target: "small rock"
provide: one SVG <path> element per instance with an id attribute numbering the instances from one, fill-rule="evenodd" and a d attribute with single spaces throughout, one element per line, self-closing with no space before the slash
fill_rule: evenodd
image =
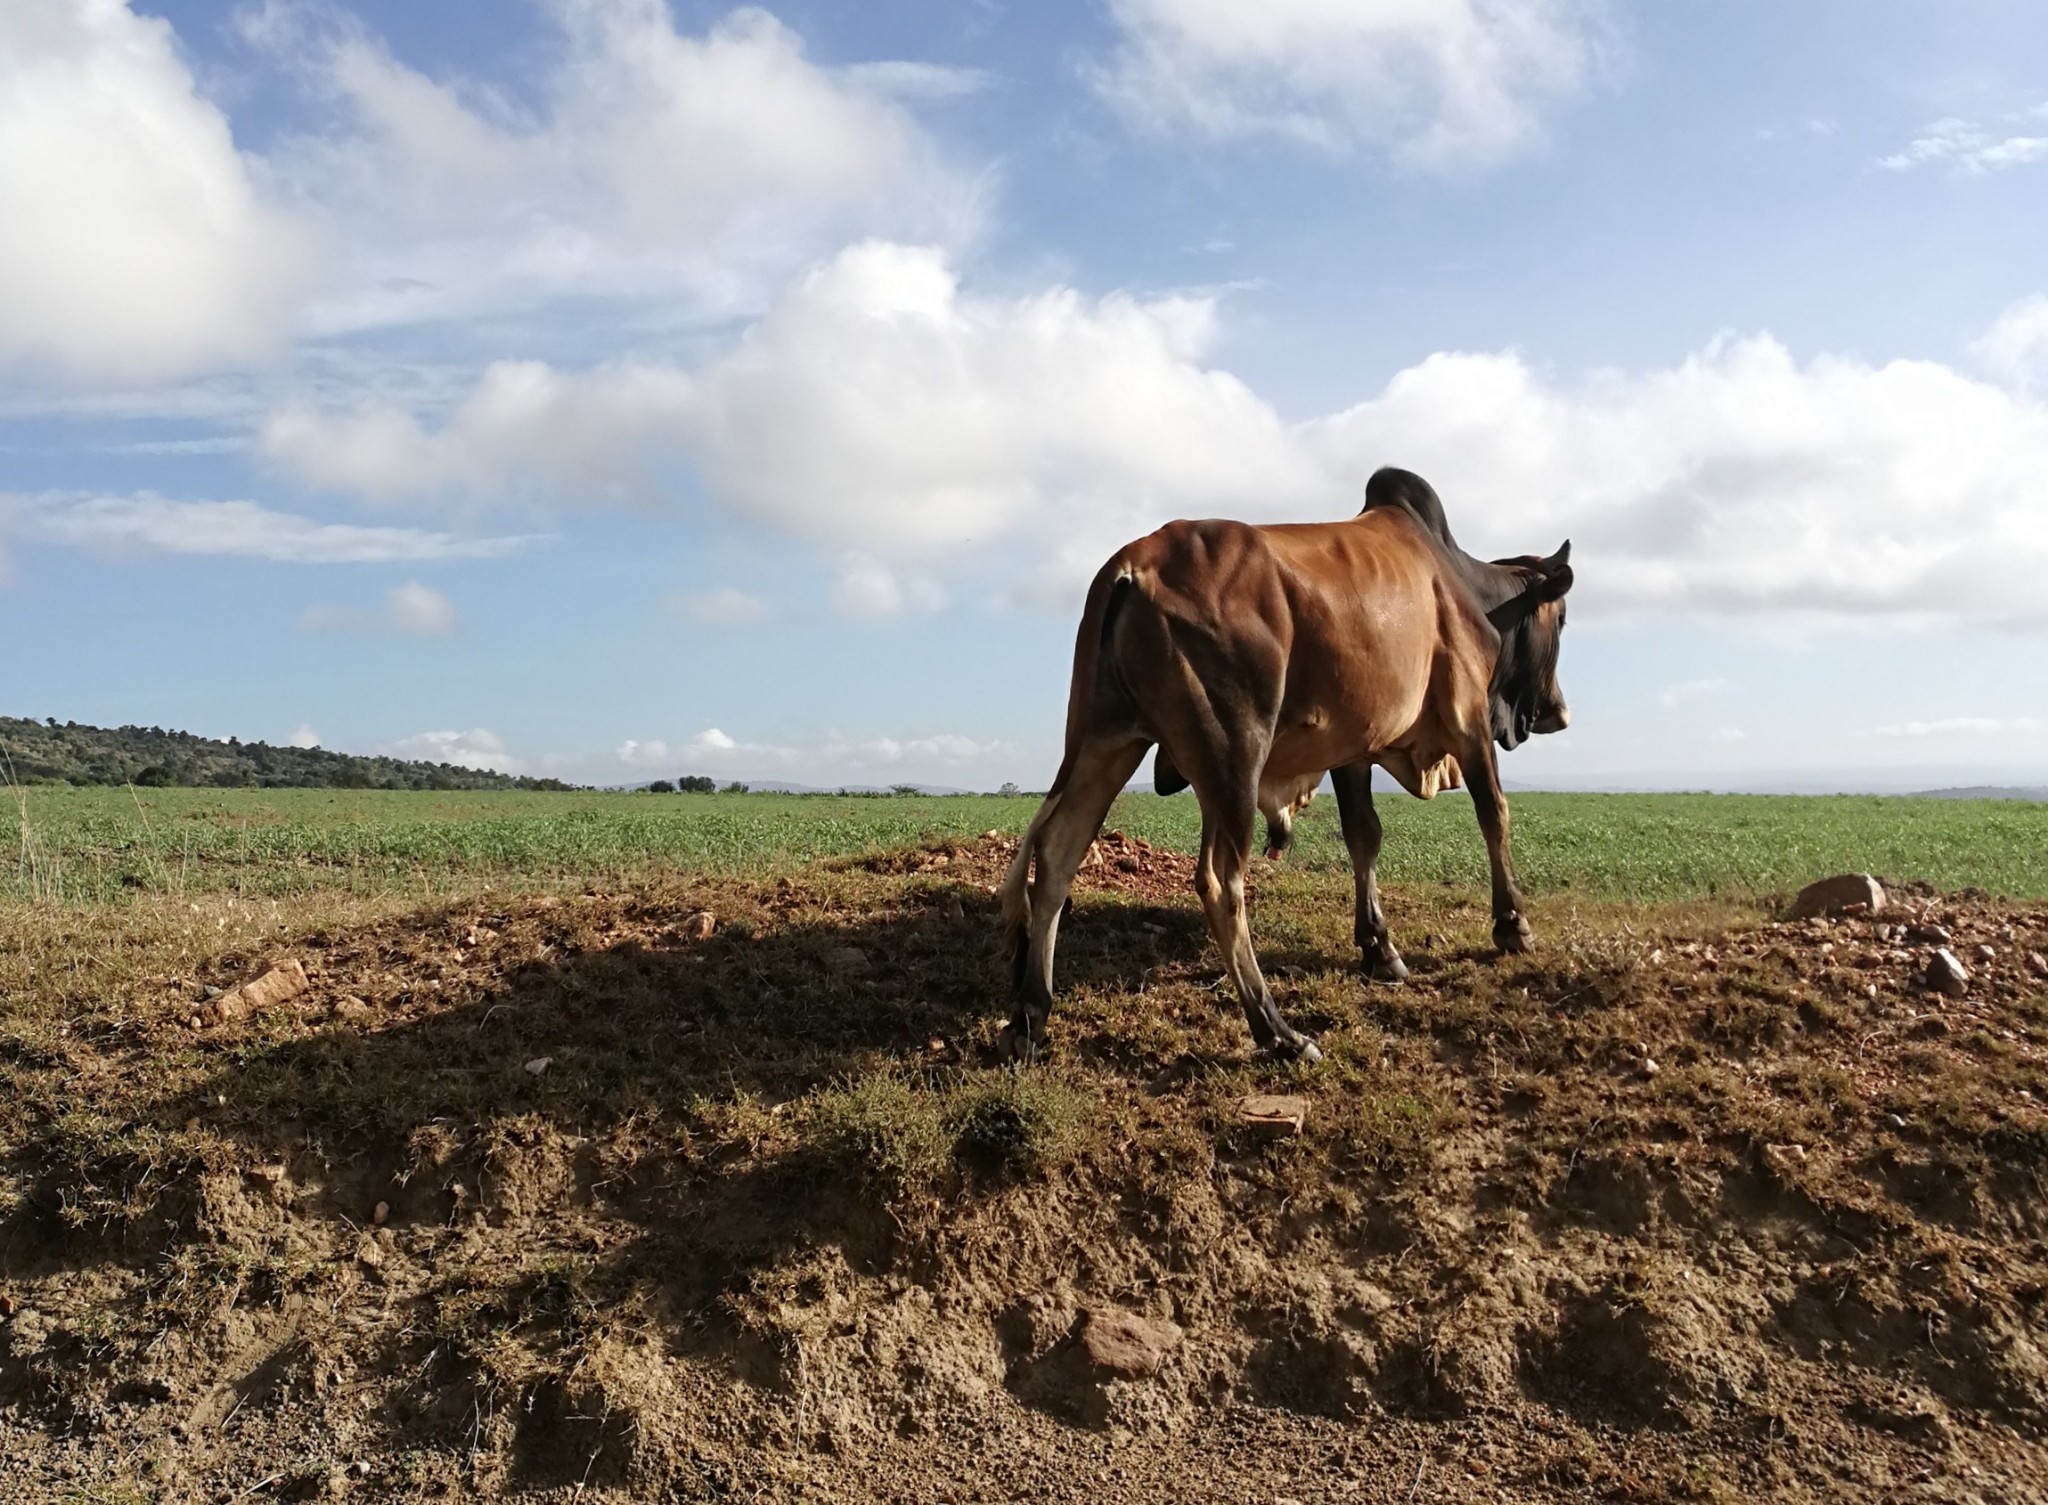
<path id="1" fill-rule="evenodd" d="M 1887 1113 L 1884 1118 L 1888 1126 L 1895 1130 L 1902 1131 L 1906 1128 L 1906 1120 L 1900 1115 L 1896 1113 Z"/>
<path id="2" fill-rule="evenodd" d="M 1641 1070 L 1643 1075 L 1648 1078 L 1654 1078 L 1662 1070 L 1657 1061 L 1653 1058 L 1645 1056 L 1641 1063 Z"/>
<path id="3" fill-rule="evenodd" d="M 1306 1099 L 1296 1096 L 1274 1095 L 1248 1095 L 1241 1102 L 1241 1118 L 1245 1124 L 1264 1135 L 1276 1138 L 1299 1136 L 1304 1131 L 1307 1108 Z"/>
<path id="4" fill-rule="evenodd" d="M 1969 975 L 1958 958 L 1950 951 L 1944 948 L 1934 952 L 1923 975 L 1923 983 L 1928 989 L 1955 998 L 1963 997 L 1968 987 Z"/>
<path id="5" fill-rule="evenodd" d="M 380 1200 L 375 1206 L 372 1213 L 371 1220 L 374 1226 L 383 1227 L 387 1222 L 390 1215 L 390 1207 L 388 1202 Z"/>
<path id="6" fill-rule="evenodd" d="M 1106 1308 L 1083 1311 L 1077 1336 L 1078 1352 L 1103 1376 L 1124 1379 L 1144 1378 L 1155 1374 L 1182 1340 L 1184 1331 L 1173 1322 L 1147 1318 L 1118 1309 Z"/>
<path id="7" fill-rule="evenodd" d="M 709 911 L 700 910 L 689 915 L 683 922 L 683 933 L 688 939 L 700 941 L 710 939 L 717 927 L 716 917 Z"/>
<path id="8" fill-rule="evenodd" d="M 367 1268 L 372 1269 L 380 1268 L 385 1262 L 384 1251 L 374 1239 L 366 1236 L 359 1241 L 355 1254 L 356 1261 Z"/>
<path id="9" fill-rule="evenodd" d="M 823 956 L 824 961 L 834 970 L 850 976 L 861 976 L 873 971 L 872 964 L 866 953 L 858 947 L 848 945 L 828 949 Z"/>
<path id="10" fill-rule="evenodd" d="M 355 995 L 345 995 L 333 1006 L 333 1017 L 339 1021 L 349 1023 L 358 1023 L 371 1018 L 373 1011 L 366 1001 Z"/>
<path id="11" fill-rule="evenodd" d="M 1876 914 L 1885 907 L 1885 894 L 1877 880 L 1867 874 L 1841 874 L 1809 884 L 1795 896 L 1789 915 L 1793 920 L 1851 912 Z"/>
<path id="12" fill-rule="evenodd" d="M 552 1064 L 552 1056 L 542 1056 L 527 1060 L 523 1068 L 528 1074 L 538 1077 L 546 1073 Z"/>
<path id="13" fill-rule="evenodd" d="M 1950 933 L 1945 927 L 1930 923 L 1922 923 L 1909 926 L 1906 932 L 1906 938 L 1909 942 L 1937 946 L 1947 946 L 1951 939 Z"/>
<path id="14" fill-rule="evenodd" d="M 2048 977 L 2048 956 L 2038 952 L 2030 952 L 2027 958 L 2027 967 L 2037 976 Z"/>
<path id="15" fill-rule="evenodd" d="M 1989 963 L 1995 961 L 1997 953 L 1993 946 L 1987 943 L 1977 945 L 1974 949 L 1974 955 L 1980 962 Z"/>
<path id="16" fill-rule="evenodd" d="M 270 969 L 251 981 L 223 992 L 211 992 L 202 1013 L 206 1022 L 216 1024 L 230 1022 L 255 1010 L 268 1008 L 298 995 L 311 985 L 303 966 L 297 959 L 291 959 Z"/>

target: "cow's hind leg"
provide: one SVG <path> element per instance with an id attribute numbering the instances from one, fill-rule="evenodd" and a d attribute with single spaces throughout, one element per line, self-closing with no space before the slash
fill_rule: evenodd
<path id="1" fill-rule="evenodd" d="M 1382 827 L 1372 800 L 1370 763 L 1358 763 L 1331 770 L 1344 837 L 1355 874 L 1355 940 L 1361 949 L 1365 974 L 1374 981 L 1402 982 L 1409 972 L 1391 941 L 1377 891 L 1376 864 L 1382 842 Z"/>
<path id="2" fill-rule="evenodd" d="M 1523 899 L 1513 872 L 1510 851 L 1510 821 L 1507 801 L 1500 785 L 1493 744 L 1482 735 L 1468 749 L 1462 761 L 1481 831 L 1487 847 L 1491 872 L 1494 945 L 1503 953 L 1527 952 L 1533 946 L 1533 933 L 1523 913 Z"/>
<path id="3" fill-rule="evenodd" d="M 1314 1043 L 1282 1020 L 1258 964 L 1249 933 L 1244 878 L 1251 854 L 1256 801 L 1256 791 L 1247 780 L 1244 788 L 1213 794 L 1196 784 L 1202 798 L 1203 830 L 1195 881 L 1211 933 L 1240 996 L 1252 1035 L 1261 1047 L 1283 1057 L 1319 1061 L 1322 1055 Z"/>
<path id="4" fill-rule="evenodd" d="M 1029 1059 L 1043 1039 L 1053 999 L 1052 985 L 1057 933 L 1073 879 L 1113 801 L 1142 760 L 1148 745 L 1144 740 L 1084 741 L 1076 752 L 1056 793 L 1058 805 L 1036 830 L 1033 844 L 1027 927 L 1017 937 L 1012 967 L 1017 1006 L 1004 1033 L 1003 1049 L 1013 1057 Z"/>

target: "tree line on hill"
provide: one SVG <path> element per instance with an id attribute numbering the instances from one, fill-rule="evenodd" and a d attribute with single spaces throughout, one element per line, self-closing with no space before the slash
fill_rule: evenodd
<path id="1" fill-rule="evenodd" d="M 155 727 L 102 728 L 73 722 L 39 721 L 0 716 L 0 778 L 19 784 L 67 783 L 74 785 L 454 790 L 563 790 L 575 787 L 557 779 L 516 776 L 440 763 L 338 753 L 325 750 L 206 738 Z"/>

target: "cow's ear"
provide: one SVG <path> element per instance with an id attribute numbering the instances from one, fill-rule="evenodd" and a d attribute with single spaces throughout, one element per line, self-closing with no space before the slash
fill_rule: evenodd
<path id="1" fill-rule="evenodd" d="M 1569 562 L 1571 545 L 1567 539 L 1553 556 L 1539 562 L 1543 578 L 1534 591 L 1540 600 L 1549 601 L 1562 598 L 1570 589 L 1574 578 Z"/>

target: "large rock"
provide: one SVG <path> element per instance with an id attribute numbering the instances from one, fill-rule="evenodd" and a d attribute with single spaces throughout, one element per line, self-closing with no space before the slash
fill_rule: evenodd
<path id="1" fill-rule="evenodd" d="M 1929 961 L 1923 980 L 1926 987 L 1950 997 L 1963 997 L 1968 990 L 1969 975 L 1959 960 L 1949 949 L 1936 950 Z"/>
<path id="2" fill-rule="evenodd" d="M 1156 1374 L 1184 1337 L 1183 1329 L 1169 1321 L 1148 1318 L 1116 1308 L 1101 1308 L 1082 1312 L 1076 1339 L 1076 1352 L 1100 1378 L 1139 1379 Z"/>
<path id="3" fill-rule="evenodd" d="M 1877 879 L 1867 874 L 1841 874 L 1811 883 L 1798 892 L 1793 902 L 1789 917 L 1796 920 L 1825 915 L 1837 915 L 1849 912 L 1876 914 L 1885 906 L 1885 894 Z"/>
<path id="4" fill-rule="evenodd" d="M 229 1022 L 256 1011 L 269 1008 L 303 993 L 311 984 L 302 964 L 294 957 L 268 970 L 258 977 L 208 1001 L 201 1010 L 206 1022 L 217 1024 Z"/>

